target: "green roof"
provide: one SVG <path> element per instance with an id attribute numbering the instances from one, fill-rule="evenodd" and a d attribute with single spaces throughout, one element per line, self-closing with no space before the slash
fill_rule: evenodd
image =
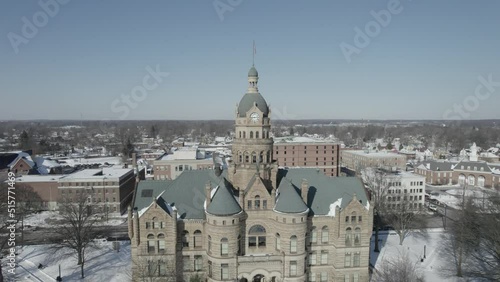
<path id="1" fill-rule="evenodd" d="M 300 193 L 290 180 L 286 179 L 282 179 L 282 180 L 278 189 L 278 195 L 276 201 L 275 210 L 280 212 L 287 213 L 300 213 L 305 212 L 308 208 L 299 193 Z"/>
<path id="2" fill-rule="evenodd" d="M 225 178 L 220 184 L 212 198 L 211 202 L 207 208 L 207 212 L 213 215 L 222 216 L 234 215 L 242 211 L 241 207 L 235 198 L 232 190 L 232 186 Z"/>
<path id="3" fill-rule="evenodd" d="M 328 215 L 330 211 L 330 205 L 337 201 L 339 199 L 343 199 L 340 208 L 346 207 L 351 201 L 355 192 L 355 194 L 362 205 L 366 206 L 368 201 L 364 186 L 362 182 L 359 178 L 351 177 L 330 177 L 323 174 L 323 172 L 316 169 L 288 169 L 288 170 L 279 170 L 280 190 L 283 182 L 283 181 L 292 182 L 295 187 L 301 187 L 303 178 L 307 180 L 309 185 L 308 196 L 308 201 L 307 205 L 310 209 L 313 215 Z"/>
<path id="4" fill-rule="evenodd" d="M 224 173 L 219 177 L 216 176 L 214 170 L 190 170 L 182 172 L 174 181 L 157 180 L 153 181 L 140 181 L 137 188 L 134 204 L 134 208 L 140 210 L 150 205 L 154 199 L 164 191 L 161 198 L 171 206 L 176 208 L 180 218 L 185 219 L 205 219 L 204 207 L 205 195 L 205 187 L 207 182 L 211 181 L 211 187 L 215 187 L 219 185 L 224 178 Z M 151 196 L 149 196 L 150 192 L 142 192 L 145 190 L 153 190 Z"/>
<path id="5" fill-rule="evenodd" d="M 238 105 L 238 109 L 239 117 L 245 117 L 248 111 L 256 104 L 257 108 L 262 112 L 265 117 L 267 117 L 269 113 L 269 111 L 267 103 L 263 97 L 260 93 L 246 93 L 242 98 L 239 104 Z"/>
<path id="6" fill-rule="evenodd" d="M 253 66 L 252 66 L 249 71 L 248 73 L 248 77 L 258 77 L 258 73 L 255 67 Z"/>

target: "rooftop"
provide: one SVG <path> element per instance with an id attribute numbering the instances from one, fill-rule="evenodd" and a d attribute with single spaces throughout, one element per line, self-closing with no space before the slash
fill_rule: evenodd
<path id="1" fill-rule="evenodd" d="M 285 143 L 319 143 L 336 144 L 340 144 L 331 139 L 319 139 L 307 137 L 297 136 L 289 136 L 287 137 L 275 137 L 274 139 L 275 145 L 279 145 Z"/>
<path id="2" fill-rule="evenodd" d="M 396 157 L 404 158 L 405 156 L 392 152 L 388 151 L 375 151 L 355 150 L 343 150 L 342 153 L 349 153 L 370 158 L 370 157 L 375 158 L 398 158 Z"/>
<path id="3" fill-rule="evenodd" d="M 115 178 L 119 178 L 129 173 L 133 169 L 123 168 L 118 168 L 108 167 L 110 168 L 94 169 L 85 169 L 65 176 L 63 180 L 67 180 L 69 181 L 77 179 L 95 179 L 104 180 L 104 178 L 108 179 Z"/>

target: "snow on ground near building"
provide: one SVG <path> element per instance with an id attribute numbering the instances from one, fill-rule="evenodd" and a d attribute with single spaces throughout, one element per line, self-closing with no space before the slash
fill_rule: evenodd
<path id="1" fill-rule="evenodd" d="M 380 253 L 373 252 L 374 240 L 374 236 L 372 237 L 371 246 L 370 263 L 375 267 L 375 271 L 381 268 L 384 260 L 396 259 L 403 256 L 404 252 L 408 252 L 408 256 L 412 263 L 417 264 L 418 270 L 422 273 L 425 280 L 431 282 L 436 281 L 445 282 L 466 281 L 453 276 L 454 270 L 453 261 L 447 249 L 447 240 L 448 236 L 443 229 L 427 229 L 427 230 L 411 233 L 404 241 L 402 246 L 399 245 L 399 237 L 395 231 L 379 232 Z M 421 259 L 424 255 L 424 244 L 426 247 L 426 257 L 422 263 Z"/>
<path id="2" fill-rule="evenodd" d="M 80 266 L 77 265 L 76 253 L 72 250 L 66 248 L 56 251 L 51 249 L 52 245 L 36 245 L 24 247 L 17 257 L 18 267 L 16 270 L 16 278 L 4 271 L 7 281 L 37 281 L 42 282 L 49 281 L 53 282 L 58 275 L 58 267 L 60 264 L 63 281 L 111 281 L 122 282 L 131 281 L 131 265 L 130 242 L 120 242 L 120 252 L 113 250 L 112 242 L 101 241 L 96 243 L 97 249 L 86 249 L 86 255 L 87 257 L 84 268 L 85 278 L 80 280 Z M 38 269 L 39 264 L 45 265 L 43 269 Z"/>
<path id="3" fill-rule="evenodd" d="M 442 203 L 455 209 L 461 209 L 462 196 L 464 192 L 462 189 L 451 189 L 446 191 L 447 194 L 441 194 L 437 196 L 431 196 L 432 199 L 435 199 Z M 480 190 L 465 190 L 465 197 L 474 197 L 474 204 L 479 207 L 483 206 L 483 202 L 487 205 L 489 195 Z"/>
<path id="4" fill-rule="evenodd" d="M 41 227 L 51 227 L 58 223 L 62 218 L 58 211 L 44 211 L 39 213 L 28 215 L 24 220 L 24 225 L 34 226 Z M 107 222 L 105 219 L 105 215 L 99 215 L 103 218 L 96 224 L 99 225 L 114 226 L 122 224 L 127 220 L 127 214 L 121 215 L 118 213 L 110 213 Z"/>

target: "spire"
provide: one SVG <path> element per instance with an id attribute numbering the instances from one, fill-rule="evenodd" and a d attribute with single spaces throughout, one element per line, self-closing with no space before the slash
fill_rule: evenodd
<path id="1" fill-rule="evenodd" d="M 253 53 L 252 62 L 252 66 L 254 66 L 254 62 L 256 51 L 255 39 L 254 41 L 253 39 Z"/>

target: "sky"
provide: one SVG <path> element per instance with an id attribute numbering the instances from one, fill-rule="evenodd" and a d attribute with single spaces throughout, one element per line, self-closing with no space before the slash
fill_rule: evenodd
<path id="1" fill-rule="evenodd" d="M 254 40 L 256 45 L 255 66 L 259 72 L 259 90 L 270 105 L 273 119 L 500 119 L 500 89 L 500 0 L 473 1 L 458 0 L 300 1 L 240 0 L 175 1 L 161 0 L 138 1 L 124 0 L 96 1 L 60 0 L 2 0 L 0 6 L 0 120 L 55 119 L 115 120 L 124 119 L 234 119 L 235 107 L 247 89 L 247 73 L 252 64 Z"/>

